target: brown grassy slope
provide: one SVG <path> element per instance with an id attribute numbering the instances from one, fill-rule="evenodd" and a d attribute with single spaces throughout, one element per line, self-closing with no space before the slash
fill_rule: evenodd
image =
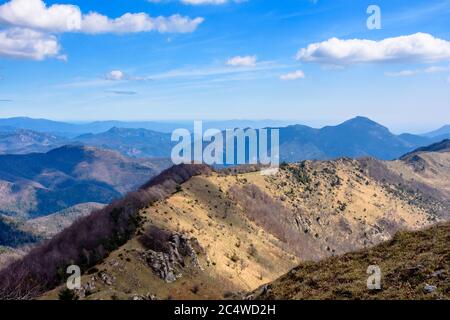
<path id="1" fill-rule="evenodd" d="M 95 266 L 95 272 L 91 271 L 81 279 L 84 287 L 94 284 L 95 288 L 80 292 L 83 299 L 131 299 L 137 296 L 142 297 L 154 296 L 159 299 L 220 299 L 225 297 L 231 292 L 251 290 L 266 282 L 276 278 L 297 264 L 299 260 L 275 237 L 258 226 L 247 218 L 245 212 L 229 199 L 225 191 L 228 185 L 235 185 L 237 177 L 223 176 L 214 173 L 208 176 L 194 177 L 180 186 L 179 191 L 170 197 L 141 210 L 140 214 L 144 222 L 136 237 L 114 252 L 101 263 Z M 175 268 L 180 277 L 176 281 L 169 283 L 159 277 L 144 257 L 150 251 L 140 241 L 141 233 L 151 227 L 156 227 L 169 233 L 184 236 L 199 245 L 196 254 L 200 267 L 188 263 L 184 265 L 176 264 Z M 101 280 L 101 274 L 106 274 L 115 281 L 109 284 Z M 44 298 L 57 298 L 59 288 L 47 294 Z M 191 259 L 185 258 L 185 262 Z"/>
<path id="2" fill-rule="evenodd" d="M 414 171 L 416 181 L 408 178 L 404 173 L 411 170 L 411 163 L 399 162 L 395 164 L 369 159 L 361 160 L 340 159 L 332 161 L 308 161 L 297 164 L 283 165 L 279 173 L 273 176 L 263 176 L 258 172 L 221 173 L 214 172 L 180 180 L 180 185 L 171 183 L 170 189 L 177 192 L 140 210 L 139 216 L 142 223 L 132 238 L 89 269 L 83 277 L 83 285 L 88 289 L 81 292 L 85 299 L 129 299 L 137 296 L 142 297 L 155 296 L 161 299 L 223 298 L 229 295 L 229 291 L 250 291 L 284 274 L 301 261 L 315 261 L 357 250 L 369 248 L 391 239 L 398 230 L 416 230 L 425 228 L 437 222 L 446 220 L 445 214 L 449 199 L 444 192 L 438 195 L 440 185 L 426 178 L 429 172 L 437 172 L 434 179 L 447 174 L 448 160 L 444 159 L 439 165 L 429 161 L 423 171 Z M 183 263 L 191 258 L 185 255 L 182 263 L 176 263 L 175 268 L 180 277 L 168 284 L 150 266 L 156 262 L 146 259 L 151 250 L 160 255 L 163 251 L 146 248 L 139 240 L 141 236 L 151 225 L 173 235 L 186 237 L 189 241 L 198 243 L 201 250 L 195 254 L 201 267 Z M 142 188 L 153 188 L 153 184 L 165 185 L 167 171 Z M 44 297 L 56 298 L 59 289 Z M 104 282 L 104 277 L 116 280 Z"/>
<path id="3" fill-rule="evenodd" d="M 139 211 L 143 223 L 136 235 L 89 271 L 83 278 L 83 285 L 89 288 L 86 299 L 129 299 L 137 296 L 142 297 L 155 296 L 161 299 L 214 299 L 226 297 L 230 291 L 249 291 L 280 276 L 301 261 L 310 260 L 316 261 L 331 256 L 370 247 L 390 239 L 400 229 L 422 229 L 442 219 L 423 198 L 423 193 L 416 190 L 410 193 L 399 192 L 407 183 L 394 171 L 389 170 L 384 162 L 370 161 L 371 168 L 382 170 L 383 179 L 369 171 L 367 162 L 347 159 L 325 162 L 309 161 L 298 164 L 284 165 L 277 175 L 268 177 L 255 172 L 232 174 L 214 173 L 193 177 L 174 189 L 178 191 L 167 198 Z M 140 234 L 152 226 L 185 237 L 198 243 L 201 248 L 197 254 L 201 268 L 188 264 L 176 268 L 181 277 L 168 284 L 156 274 L 144 257 L 150 251 L 139 241 Z M 49 294 L 45 298 L 56 298 L 59 289 Z M 403 183 L 402 187 L 391 181 L 393 177 Z M 114 281 L 104 282 L 105 274 Z M 164 183 L 160 176 L 156 183 Z"/>
<path id="4" fill-rule="evenodd" d="M 291 212 L 291 225 L 297 227 L 297 231 L 314 236 L 315 246 L 319 253 L 314 256 L 315 260 L 334 255 L 369 247 L 390 239 L 397 230 L 404 229 L 418 230 L 443 219 L 436 215 L 430 206 L 422 205 L 422 192 L 415 190 L 411 193 L 406 194 L 399 191 L 400 187 L 396 184 L 374 178 L 365 167 L 364 162 L 358 160 L 344 159 L 323 162 L 311 161 L 284 166 L 278 175 L 266 178 L 264 182 L 256 182 L 268 193 L 283 203 L 286 208 Z M 383 162 L 371 160 L 382 166 L 384 175 L 397 175 L 384 166 Z M 440 206 L 445 206 L 444 202 L 435 200 Z M 304 260 L 312 257 L 303 256 Z"/>
<path id="5" fill-rule="evenodd" d="M 450 299 L 450 222 L 424 231 L 414 232 L 400 232 L 390 241 L 370 249 L 335 257 L 316 263 L 303 263 L 272 283 L 260 288 L 246 298 L 261 299 Z M 371 265 L 378 265 L 382 271 L 381 290 L 367 290 L 367 268 Z M 434 286 L 431 293 L 426 291 L 428 286 Z"/>

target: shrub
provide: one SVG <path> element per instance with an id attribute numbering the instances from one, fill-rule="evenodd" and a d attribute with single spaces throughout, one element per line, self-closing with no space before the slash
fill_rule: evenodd
<path id="1" fill-rule="evenodd" d="M 169 243 L 172 233 L 158 228 L 154 226 L 150 226 L 145 232 L 138 240 L 148 249 L 152 250 L 156 252 L 161 252 L 168 253 L 170 249 Z"/>
<path id="2" fill-rule="evenodd" d="M 64 301 L 71 300 L 78 300 L 79 298 L 79 296 L 72 290 L 67 289 L 69 288 L 65 288 L 60 291 L 58 296 L 59 300 L 66 300 Z"/>

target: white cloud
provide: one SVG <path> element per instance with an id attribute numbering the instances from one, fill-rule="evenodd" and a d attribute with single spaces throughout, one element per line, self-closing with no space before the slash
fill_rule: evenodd
<path id="1" fill-rule="evenodd" d="M 181 0 L 181 2 L 185 4 L 196 5 L 202 5 L 206 4 L 211 5 L 217 5 L 224 4 L 230 1 L 226 0 Z"/>
<path id="2" fill-rule="evenodd" d="M 147 0 L 147 2 L 154 3 L 178 2 L 180 2 L 183 4 L 190 5 L 221 5 L 226 4 L 231 2 L 238 3 L 246 2 L 248 0 Z"/>
<path id="3" fill-rule="evenodd" d="M 57 57 L 60 51 L 60 47 L 57 40 L 54 36 L 27 29 L 14 28 L 6 30 L 0 31 L 0 55 L 15 58 L 20 58 L 36 60 L 42 60 L 48 57 Z"/>
<path id="4" fill-rule="evenodd" d="M 127 13 L 120 17 L 115 19 L 111 19 L 97 13 L 90 13 L 83 17 L 82 27 L 80 31 L 93 34 L 104 33 L 131 33 L 155 31 L 162 33 L 183 33 L 192 32 L 205 20 L 202 18 L 198 18 L 192 19 L 188 17 L 184 17 L 179 15 L 173 15 L 169 17 L 159 17 L 153 18 L 144 13 L 139 13 L 135 14 Z"/>
<path id="5" fill-rule="evenodd" d="M 436 73 L 450 71 L 450 66 L 447 67 L 433 66 L 425 69 L 424 70 L 425 73 Z"/>
<path id="6" fill-rule="evenodd" d="M 403 71 L 395 72 L 386 72 L 385 75 L 391 77 L 407 77 L 416 75 L 419 72 L 416 70 L 401 70 Z"/>
<path id="7" fill-rule="evenodd" d="M 178 15 L 174 15 L 167 17 L 162 16 L 153 18 L 145 13 L 126 13 L 120 17 L 113 19 L 95 12 L 91 12 L 87 14 L 83 14 L 78 6 L 65 4 L 56 4 L 48 6 L 41 0 L 12 0 L 0 6 L 0 24 L 43 31 L 51 33 L 70 32 L 81 32 L 94 34 L 101 33 L 128 33 L 158 31 L 159 32 L 173 32 L 182 33 L 194 31 L 204 20 L 203 18 L 197 18 L 193 19 Z"/>
<path id="8" fill-rule="evenodd" d="M 65 54 L 61 54 L 63 55 L 59 55 L 55 58 L 57 59 L 64 62 L 68 62 L 68 56 Z"/>
<path id="9" fill-rule="evenodd" d="M 423 33 L 415 33 L 417 34 L 389 38 L 379 41 L 359 39 L 343 40 L 337 38 L 333 38 L 323 42 L 310 44 L 309 46 L 300 50 L 297 55 L 297 59 L 306 62 L 334 65 L 343 65 L 363 63 L 398 62 L 422 62 L 427 63 L 445 60 L 450 60 L 450 42 L 442 39 L 436 38 L 429 34 Z"/>
<path id="10" fill-rule="evenodd" d="M 229 59 L 226 64 L 230 66 L 237 67 L 253 67 L 256 65 L 257 57 L 255 56 L 236 56 Z"/>
<path id="11" fill-rule="evenodd" d="M 284 81 L 291 81 L 299 79 L 301 79 L 305 78 L 305 75 L 303 71 L 299 70 L 295 71 L 291 73 L 288 73 L 280 76 L 280 79 Z"/>
<path id="12" fill-rule="evenodd" d="M 205 20 L 201 17 L 193 19 L 179 15 L 151 17 L 145 13 L 127 13 L 117 18 L 110 18 L 95 12 L 83 14 L 78 6 L 67 4 L 56 4 L 48 6 L 41 0 L 12 0 L 0 5 L 0 25 L 7 26 L 7 30 L 0 30 L 0 55 L 5 56 L 41 60 L 51 56 L 63 61 L 67 61 L 67 55 L 59 55 L 60 47 L 57 39 L 53 34 L 68 32 L 76 32 L 92 34 L 107 33 L 115 33 L 119 34 L 156 31 L 162 33 L 182 33 L 193 32 Z"/>
<path id="13" fill-rule="evenodd" d="M 115 81 L 119 81 L 124 79 L 125 77 L 125 73 L 119 70 L 112 70 L 106 75 L 106 79 L 108 80 Z"/>
<path id="14" fill-rule="evenodd" d="M 42 0 L 12 0 L 0 6 L 0 23 L 8 25 L 54 32 L 63 32 L 80 30 L 82 17 L 79 7 L 72 5 L 57 5 L 57 4 L 47 7 Z"/>
<path id="15" fill-rule="evenodd" d="M 431 74 L 436 73 L 449 72 L 450 70 L 450 66 L 445 67 L 441 66 L 433 66 L 423 69 L 408 70 L 404 70 L 396 72 L 386 72 L 385 75 L 391 77 L 405 77 L 414 76 L 420 74 Z"/>
<path id="16" fill-rule="evenodd" d="M 154 3 L 160 3 L 177 2 L 181 2 L 182 4 L 189 5 L 221 5 L 226 4 L 231 2 L 236 3 L 240 3 L 248 1 L 249 0 L 147 0 L 147 2 Z"/>

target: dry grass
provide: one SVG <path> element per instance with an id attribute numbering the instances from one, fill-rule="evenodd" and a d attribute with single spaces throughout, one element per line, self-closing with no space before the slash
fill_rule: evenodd
<path id="1" fill-rule="evenodd" d="M 450 299 L 450 255 L 449 251 L 450 235 L 450 224 L 448 223 L 424 231 L 416 232 L 399 232 L 392 240 L 371 249 L 332 258 L 316 263 L 305 263 L 295 268 L 286 275 L 269 285 L 270 290 L 263 294 L 255 297 L 259 299 Z M 378 265 L 382 273 L 381 290 L 368 290 L 366 283 L 368 276 L 366 272 L 369 265 Z M 431 293 L 426 293 L 424 289 L 426 285 L 435 286 L 436 290 Z"/>

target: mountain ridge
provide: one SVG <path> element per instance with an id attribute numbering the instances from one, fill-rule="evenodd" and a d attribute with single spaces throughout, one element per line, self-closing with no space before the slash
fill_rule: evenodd
<path id="1" fill-rule="evenodd" d="M 365 117 L 359 116 L 334 126 L 328 126 L 318 129 L 302 125 L 292 125 L 285 127 L 267 127 L 280 130 L 280 152 L 281 160 L 291 162 L 306 160 L 326 160 L 345 156 L 350 157 L 357 157 L 372 156 L 384 160 L 389 160 L 397 158 L 419 147 L 434 143 L 450 136 L 428 137 L 409 134 L 396 135 L 390 132 L 388 128 Z M 19 129 L 23 132 L 0 134 L 0 152 L 7 153 L 27 153 L 37 151 L 46 151 L 65 144 L 72 144 L 89 145 L 118 151 L 127 156 L 136 157 L 170 157 L 172 148 L 175 144 L 171 139 L 170 134 L 147 128 L 119 128 L 118 125 L 126 125 L 128 123 L 106 122 L 112 126 L 103 127 L 106 131 L 76 135 L 69 138 L 61 138 L 49 133 L 41 133 Z M 139 126 L 140 123 L 133 123 L 128 126 Z M 22 136 L 30 137 L 27 142 Z M 188 128 L 193 124 L 185 124 Z M 19 141 L 22 147 L 18 148 Z M 51 143 L 47 142 L 51 138 Z"/>
<path id="2" fill-rule="evenodd" d="M 448 152 L 439 155 L 446 168 L 433 161 L 427 162 L 423 170 L 418 171 L 402 160 L 388 161 L 343 158 L 329 161 L 305 161 L 300 163 L 283 165 L 278 175 L 266 177 L 248 167 L 215 171 L 206 166 L 184 165 L 169 169 L 153 179 L 136 192 L 77 222 L 43 247 L 38 247 L 27 256 L 0 272 L 2 282 L 11 283 L 10 270 L 27 270 L 28 263 L 34 263 L 33 277 L 44 277 L 57 288 L 47 287 L 43 298 L 56 298 L 60 289 L 52 271 L 64 266 L 68 260 L 80 263 L 85 274 L 82 278 L 83 288 L 77 292 L 82 299 L 125 299 L 150 297 L 184 299 L 217 299 L 230 295 L 226 292 L 250 291 L 279 277 L 304 260 L 316 260 L 374 246 L 392 238 L 399 229 L 417 230 L 448 219 L 450 192 L 449 180 L 430 180 L 429 173 L 440 170 L 449 175 L 450 156 Z M 66 248 L 53 256 L 62 260 L 39 260 L 41 250 L 58 250 L 59 246 Z M 79 248 L 86 248 L 89 264 L 78 256 Z M 85 228 L 101 224 L 105 228 L 92 230 L 87 238 Z M 99 248 L 98 240 L 108 238 L 113 242 Z M 446 191 L 436 197 L 433 188 Z M 436 157 L 437 153 L 429 153 L 425 157 Z M 0 286 L 0 293 L 9 290 Z M 425 186 L 417 189 L 418 181 Z M 158 267 L 167 263 L 168 269 Z"/>

